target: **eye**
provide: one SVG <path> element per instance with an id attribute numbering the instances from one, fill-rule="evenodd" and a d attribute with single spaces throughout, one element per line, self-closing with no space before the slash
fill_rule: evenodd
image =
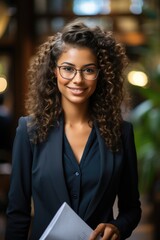
<path id="1" fill-rule="evenodd" d="M 83 72 L 87 74 L 92 74 L 96 73 L 97 69 L 95 68 L 90 68 L 92 67 L 83 69 Z"/>
<path id="2" fill-rule="evenodd" d="M 72 67 L 70 66 L 62 66 L 61 69 L 66 72 L 74 72 L 76 70 Z"/>

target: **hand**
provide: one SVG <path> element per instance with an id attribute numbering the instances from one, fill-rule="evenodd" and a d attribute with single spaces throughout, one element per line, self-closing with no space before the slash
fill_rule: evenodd
<path id="1" fill-rule="evenodd" d="M 120 240 L 120 233 L 118 229 L 115 225 L 111 224 L 108 224 L 102 223 L 98 225 L 91 235 L 89 239 L 90 240 L 97 240 L 95 239 L 99 236 L 102 236 L 101 240 Z"/>

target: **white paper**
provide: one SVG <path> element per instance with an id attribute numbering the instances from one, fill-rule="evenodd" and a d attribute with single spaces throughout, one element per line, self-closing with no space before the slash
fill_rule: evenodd
<path id="1" fill-rule="evenodd" d="M 93 230 L 76 214 L 66 202 L 64 202 L 57 212 L 48 226 L 42 235 L 39 240 L 88 240 L 90 235 L 91 234 Z"/>

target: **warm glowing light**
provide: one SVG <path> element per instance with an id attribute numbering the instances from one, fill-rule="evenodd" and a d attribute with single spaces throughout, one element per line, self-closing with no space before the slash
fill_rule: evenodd
<path id="1" fill-rule="evenodd" d="M 128 80 L 132 85 L 141 86 L 139 87 L 144 87 L 146 86 L 148 82 L 148 78 L 146 74 L 147 73 L 145 73 L 141 71 L 132 71 L 128 73 Z"/>
<path id="2" fill-rule="evenodd" d="M 8 12 L 7 6 L 4 4 L 6 3 L 0 2 L 0 38 L 2 37 L 6 29 L 10 19 Z"/>
<path id="3" fill-rule="evenodd" d="M 0 93 L 4 92 L 6 90 L 7 86 L 7 79 L 6 81 L 5 77 L 0 77 Z"/>

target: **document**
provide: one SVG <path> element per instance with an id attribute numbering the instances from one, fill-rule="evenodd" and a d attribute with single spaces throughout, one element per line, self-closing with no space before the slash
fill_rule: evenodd
<path id="1" fill-rule="evenodd" d="M 42 235 L 39 240 L 88 240 L 90 235 L 91 234 L 93 230 L 80 218 L 66 202 L 64 202 L 55 215 L 46 229 Z M 101 239 L 100 236 L 97 240 Z"/>

